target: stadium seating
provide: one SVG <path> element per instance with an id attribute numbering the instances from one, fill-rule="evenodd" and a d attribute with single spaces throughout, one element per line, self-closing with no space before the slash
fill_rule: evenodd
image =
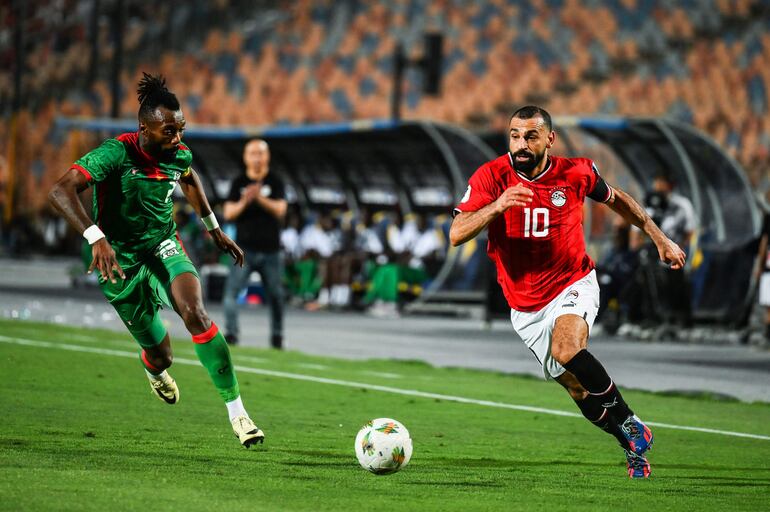
<path id="1" fill-rule="evenodd" d="M 195 123 L 260 125 L 308 123 L 388 116 L 393 49 L 400 40 L 411 57 L 421 54 L 422 33 L 436 29 L 446 34 L 442 90 L 439 98 L 422 95 L 420 73 L 408 71 L 404 102 L 404 117 L 442 120 L 481 129 L 504 129 L 509 110 L 524 103 L 539 103 L 558 114 L 668 115 L 693 124 L 711 135 L 743 164 L 752 183 L 760 193 L 770 188 L 770 30 L 770 7 L 761 0 L 666 1 L 644 0 L 615 0 L 587 2 L 576 0 L 481 0 L 471 3 L 448 0 L 429 2 L 398 0 L 386 3 L 300 0 L 281 4 L 198 0 L 171 8 L 132 3 L 125 20 L 126 68 L 122 76 L 121 115 L 132 118 L 136 113 L 135 84 L 142 71 L 163 72 L 184 104 L 188 120 Z M 24 213 L 40 212 L 46 200 L 37 190 L 49 187 L 77 154 L 94 143 L 95 139 L 53 130 L 57 115 L 103 116 L 109 114 L 110 92 L 106 79 L 113 50 L 108 15 L 98 18 L 99 65 L 93 82 L 88 83 L 90 5 L 89 1 L 60 2 L 40 1 L 28 10 L 23 108 L 15 124 L 22 136 L 15 159 L 23 173 L 21 190 Z M 9 120 L 14 67 L 13 18 L 4 4 L 0 40 L 0 113 Z M 0 155 L 8 155 L 10 127 L 4 122 L 0 128 Z M 0 161 L 0 184 L 5 180 Z"/>

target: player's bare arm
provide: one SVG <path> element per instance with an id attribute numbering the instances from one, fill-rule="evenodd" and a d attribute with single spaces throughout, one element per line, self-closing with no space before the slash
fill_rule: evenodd
<path id="1" fill-rule="evenodd" d="M 610 208 L 630 223 L 641 229 L 651 238 L 659 253 L 660 260 L 670 265 L 672 269 L 679 269 L 684 267 L 686 257 L 683 250 L 663 233 L 643 208 L 630 195 L 618 188 L 613 187 L 611 197 L 607 203 Z"/>
<path id="2" fill-rule="evenodd" d="M 201 218 L 208 217 L 212 211 L 197 173 L 192 168 L 190 171 L 182 176 L 179 181 L 182 191 L 190 204 L 199 216 Z M 233 241 L 218 227 L 209 231 L 216 245 L 221 251 L 229 253 L 234 259 L 236 264 L 242 267 L 244 260 L 244 253 L 237 244 Z"/>
<path id="3" fill-rule="evenodd" d="M 79 193 L 89 187 L 88 179 L 79 171 L 75 169 L 71 169 L 62 176 L 53 186 L 49 192 L 48 197 L 50 203 L 67 221 L 75 230 L 82 234 L 94 223 L 84 208 L 78 197 Z M 116 282 L 115 275 L 125 279 L 125 275 L 116 258 L 115 252 L 106 238 L 101 238 L 92 244 L 92 261 L 87 273 L 97 269 L 104 280 L 109 280 L 114 283 Z"/>
<path id="4" fill-rule="evenodd" d="M 454 246 L 460 245 L 474 238 L 496 218 L 512 207 L 520 207 L 525 206 L 532 201 L 533 192 L 520 183 L 505 190 L 498 199 L 475 212 L 460 212 L 454 219 L 450 228 L 450 243 Z"/>

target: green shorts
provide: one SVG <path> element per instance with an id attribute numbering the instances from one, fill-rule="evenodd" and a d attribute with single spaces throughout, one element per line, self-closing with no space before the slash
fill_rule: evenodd
<path id="1" fill-rule="evenodd" d="M 143 263 L 127 271 L 125 280 L 118 278 L 116 283 L 99 279 L 101 290 L 139 345 L 145 348 L 156 346 L 162 342 L 166 334 L 166 329 L 161 320 L 158 312 L 161 307 L 171 307 L 171 283 L 178 275 L 188 272 L 200 277 L 177 237 L 173 237 L 162 242 L 151 256 L 144 259 Z"/>

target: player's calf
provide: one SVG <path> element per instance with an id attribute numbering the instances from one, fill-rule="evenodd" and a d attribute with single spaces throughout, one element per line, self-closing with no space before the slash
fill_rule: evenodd
<path id="1" fill-rule="evenodd" d="M 629 449 L 637 455 L 641 455 L 651 448 L 653 440 L 652 432 L 633 412 L 626 403 L 621 394 L 599 361 L 594 358 L 586 349 L 579 352 L 570 360 L 564 363 L 564 367 L 573 374 L 590 395 L 592 400 L 597 401 L 599 405 L 607 411 L 609 418 L 619 430 L 626 442 L 619 439 L 624 449 Z M 613 427 L 610 431 L 618 437 L 616 431 Z"/>
<path id="2" fill-rule="evenodd" d="M 575 376 L 567 371 L 555 379 L 567 390 L 585 418 L 599 428 L 616 438 L 623 449 L 626 450 L 630 448 L 627 440 L 617 423 L 613 419 L 598 397 L 592 395 L 580 385 Z"/>
<path id="3" fill-rule="evenodd" d="M 591 395 L 595 396 L 601 400 L 601 404 L 615 420 L 620 425 L 633 413 L 626 403 L 621 394 L 600 362 L 586 349 L 582 349 L 568 361 L 562 363 L 565 368 L 576 377 L 579 382 Z"/>

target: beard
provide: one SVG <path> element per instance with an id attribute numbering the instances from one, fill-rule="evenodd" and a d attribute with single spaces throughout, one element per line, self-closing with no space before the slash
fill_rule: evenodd
<path id="1" fill-rule="evenodd" d="M 167 149 L 159 148 L 158 157 L 158 161 L 169 162 L 173 161 L 176 157 L 179 148 L 177 147 Z"/>
<path id="2" fill-rule="evenodd" d="M 523 150 L 516 153 L 512 153 L 512 160 L 514 169 L 518 172 L 528 174 L 534 170 L 542 161 L 545 156 L 545 151 L 538 154 Z M 527 160 L 516 160 L 520 156 L 527 157 Z"/>

